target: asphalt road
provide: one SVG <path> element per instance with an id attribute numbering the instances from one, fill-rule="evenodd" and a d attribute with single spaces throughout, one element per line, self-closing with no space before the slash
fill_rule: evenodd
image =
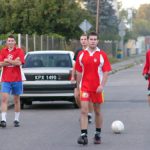
<path id="1" fill-rule="evenodd" d="M 102 144 L 98 145 L 93 145 L 94 126 L 93 122 L 89 127 L 89 144 L 86 146 L 82 146 L 77 144 L 77 139 L 80 134 L 79 119 L 79 110 L 73 108 L 73 106 L 68 103 L 64 104 L 60 103 L 46 103 L 42 104 L 38 103 L 35 104 L 31 107 L 26 107 L 26 109 L 22 110 L 21 117 L 21 126 L 18 128 L 13 127 L 13 124 L 12 124 L 14 116 L 13 108 L 8 110 L 7 121 L 7 128 L 4 129 L 0 128 L 0 150 L 42 150 L 79 150 L 77 149 L 95 150 L 99 149 L 104 150 L 149 150 L 150 140 L 150 119 L 149 115 L 150 113 L 150 109 L 147 103 L 146 90 L 147 83 L 143 78 L 141 74 L 143 66 L 139 65 L 128 69 L 120 71 L 114 74 L 110 75 L 107 86 L 105 88 L 105 102 L 103 105 L 102 110 L 104 118 L 104 122 L 102 132 Z M 122 120 L 125 126 L 125 131 L 121 134 L 113 134 L 111 130 L 111 123 L 115 120 Z"/>

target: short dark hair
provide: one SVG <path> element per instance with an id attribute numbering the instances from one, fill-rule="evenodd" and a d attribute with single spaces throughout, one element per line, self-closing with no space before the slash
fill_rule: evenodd
<path id="1" fill-rule="evenodd" d="M 86 35 L 88 34 L 84 33 L 79 37 L 84 36 L 88 36 Z"/>
<path id="2" fill-rule="evenodd" d="M 94 32 L 90 32 L 88 35 L 88 39 L 90 36 L 97 36 L 98 39 L 98 34 L 97 33 L 93 31 Z"/>
<path id="3" fill-rule="evenodd" d="M 16 38 L 12 35 L 9 35 L 8 38 L 12 38 L 14 39 Z"/>

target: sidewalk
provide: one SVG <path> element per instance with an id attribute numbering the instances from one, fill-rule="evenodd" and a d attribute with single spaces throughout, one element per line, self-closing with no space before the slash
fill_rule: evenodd
<path id="1" fill-rule="evenodd" d="M 145 55 L 144 54 L 142 55 L 134 56 L 121 61 L 120 59 L 120 62 L 118 62 L 112 65 L 112 72 L 111 70 L 110 74 L 113 74 L 117 72 L 118 71 L 129 68 L 135 65 L 139 64 L 144 63 L 145 59 Z"/>

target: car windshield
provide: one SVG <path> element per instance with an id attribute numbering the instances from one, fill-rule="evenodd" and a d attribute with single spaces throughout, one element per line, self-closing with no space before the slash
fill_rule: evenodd
<path id="1" fill-rule="evenodd" d="M 71 59 L 69 54 L 57 54 L 47 53 L 45 54 L 28 54 L 26 58 L 25 63 L 23 66 L 23 68 L 27 68 L 40 67 L 72 67 L 72 64 Z"/>

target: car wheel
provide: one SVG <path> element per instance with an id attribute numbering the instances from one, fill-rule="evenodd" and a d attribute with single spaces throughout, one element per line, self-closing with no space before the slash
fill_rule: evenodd
<path id="1" fill-rule="evenodd" d="M 21 102 L 21 109 L 24 109 L 24 104 L 25 103 Z"/>
<path id="2" fill-rule="evenodd" d="M 79 107 L 75 102 L 74 104 L 74 108 L 79 108 Z"/>

